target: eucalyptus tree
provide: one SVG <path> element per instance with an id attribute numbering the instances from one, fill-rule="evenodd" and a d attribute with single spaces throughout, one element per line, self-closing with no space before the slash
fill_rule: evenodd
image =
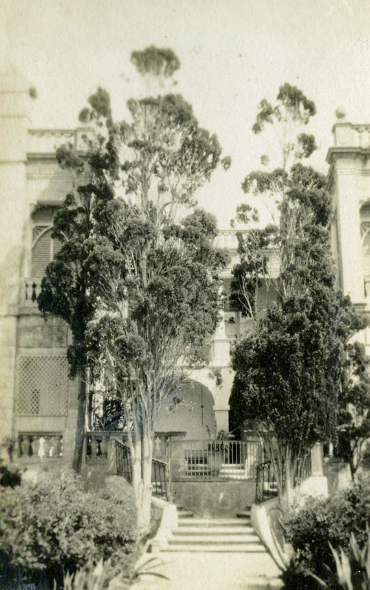
<path id="1" fill-rule="evenodd" d="M 337 439 L 338 396 L 341 386 L 348 339 L 363 326 L 362 320 L 356 316 L 349 301 L 336 292 L 334 269 L 330 252 L 329 224 L 331 207 L 325 178 L 311 169 L 296 165 L 289 176 L 291 188 L 286 191 L 286 206 L 296 209 L 295 216 L 297 223 L 294 239 L 280 230 L 278 240 L 292 240 L 288 245 L 292 252 L 290 264 L 281 268 L 277 282 L 278 299 L 267 307 L 265 316 L 255 323 L 255 332 L 246 334 L 234 348 L 232 357 L 233 367 L 236 372 L 230 403 L 240 420 L 252 420 L 265 439 L 281 494 L 289 503 L 294 500 L 293 486 L 301 478 L 305 460 L 315 442 Z"/>
<path id="2" fill-rule="evenodd" d="M 48 268 L 39 300 L 40 309 L 61 316 L 71 325 L 73 341 L 68 358 L 79 357 L 79 364 L 70 368 L 82 376 L 88 371 L 90 382 L 101 381 L 121 397 L 133 466 L 133 481 L 137 510 L 139 535 L 148 531 L 150 515 L 152 451 L 156 416 L 164 400 L 178 394 L 191 368 L 204 362 L 209 341 L 217 325 L 220 305 L 218 271 L 226 265 L 227 255 L 212 246 L 217 232 L 215 219 L 195 207 L 195 192 L 207 181 L 220 163 L 221 148 L 216 137 L 200 127 L 190 105 L 179 95 L 168 95 L 128 101 L 129 121 L 114 123 L 108 93 L 100 87 L 80 114 L 81 121 L 95 127 L 95 135 L 86 139 L 89 150 L 82 154 L 65 147 L 58 151 L 59 165 L 76 173 L 78 188 L 67 199 L 55 221 L 54 234 L 63 244 L 60 252 Z M 79 421 L 83 423 L 86 401 L 81 393 Z M 74 306 L 81 292 L 81 306 Z M 76 240 L 80 249 L 71 248 Z M 191 213 L 184 218 L 186 208 Z M 63 218 L 65 227 L 59 227 Z"/>
<path id="3" fill-rule="evenodd" d="M 336 440 L 338 401 L 347 341 L 363 324 L 353 311 L 350 302 L 335 291 L 335 271 L 330 249 L 331 200 L 324 177 L 300 161 L 310 156 L 316 145 L 313 136 L 303 133 L 302 129 L 316 112 L 315 105 L 297 88 L 285 84 L 280 87 L 275 106 L 262 100 L 253 131 L 259 134 L 270 126 L 278 135 L 281 154 L 281 166 L 270 172 L 266 170 L 251 172 L 242 183 L 243 190 L 257 199 L 266 195 L 275 202 L 277 213 L 273 224 L 264 228 L 248 228 L 239 234 L 240 263 L 234 268 L 233 296 L 243 314 L 253 317 L 255 330 L 242 338 L 233 351 L 233 366 L 236 372 L 231 401 L 234 414 L 238 414 L 240 420 L 251 418 L 264 435 L 281 494 L 291 503 L 293 486 L 301 475 L 305 459 L 316 441 Z M 261 283 L 273 288 L 274 298 L 268 302 L 264 315 L 257 314 Z M 250 204 L 244 203 L 237 209 L 237 220 L 248 223 L 256 213 Z M 279 271 L 271 277 L 269 259 L 275 252 L 279 259 Z M 262 163 L 268 165 L 268 159 L 262 156 Z"/>

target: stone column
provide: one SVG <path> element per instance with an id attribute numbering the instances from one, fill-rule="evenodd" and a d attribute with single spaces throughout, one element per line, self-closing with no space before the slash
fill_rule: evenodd
<path id="1" fill-rule="evenodd" d="M 311 450 L 311 466 L 312 476 L 323 476 L 323 447 L 321 443 L 316 443 Z"/>
<path id="2" fill-rule="evenodd" d="M 217 326 L 216 331 L 213 338 L 214 354 L 212 361 L 213 366 L 221 367 L 230 365 L 230 343 L 227 337 L 225 329 L 225 314 L 223 308 L 220 313 L 221 313 L 221 318 Z M 222 288 L 219 295 L 222 296 Z"/>
<path id="3" fill-rule="evenodd" d="M 338 156 L 335 163 L 337 178 L 337 225 L 340 256 L 341 284 L 344 295 L 349 295 L 354 304 L 365 304 L 364 279 L 364 274 L 362 266 L 362 253 L 360 223 L 359 200 L 360 188 L 358 185 L 361 171 L 359 161 L 351 158 L 341 158 Z"/>
<path id="4" fill-rule="evenodd" d="M 217 406 L 214 408 L 216 424 L 217 426 L 217 431 L 219 432 L 222 430 L 226 432 L 229 432 L 229 413 L 230 407 L 228 404 L 227 406 L 221 407 L 217 407 Z"/>
<path id="5" fill-rule="evenodd" d="M 14 396 L 17 318 L 20 283 L 25 244 L 24 236 L 28 217 L 26 189 L 26 181 L 27 137 L 29 124 L 28 115 L 30 97 L 29 84 L 16 70 L 0 74 L 0 439 L 12 434 Z"/>

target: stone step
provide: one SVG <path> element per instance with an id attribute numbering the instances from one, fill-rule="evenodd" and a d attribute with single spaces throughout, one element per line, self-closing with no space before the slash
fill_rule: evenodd
<path id="1" fill-rule="evenodd" d="M 255 534 L 252 526 L 242 524 L 238 526 L 208 526 L 204 527 L 196 526 L 189 526 L 189 522 L 176 529 L 172 532 L 177 535 L 179 534 L 183 535 L 192 534 L 208 535 L 219 534 L 242 534 L 240 535 L 249 534 Z"/>
<path id="2" fill-rule="evenodd" d="M 241 518 L 245 519 L 249 519 L 250 521 L 251 515 L 251 510 L 249 507 L 249 509 L 242 511 L 238 511 L 236 515 L 237 518 L 241 519 Z"/>
<path id="3" fill-rule="evenodd" d="M 210 544 L 214 545 L 223 544 L 254 544 L 259 543 L 258 537 L 253 533 L 247 534 L 243 533 L 234 535 L 232 534 L 216 534 L 218 535 L 197 533 L 183 535 L 180 531 L 172 531 L 173 537 L 169 539 L 169 544 L 178 544 L 176 543 L 185 544 Z"/>
<path id="4" fill-rule="evenodd" d="M 179 519 L 186 519 L 191 518 L 195 515 L 194 514 L 191 510 L 187 510 L 182 508 L 180 509 L 178 508 L 177 510 Z"/>
<path id="5" fill-rule="evenodd" d="M 265 553 L 265 549 L 263 545 L 258 543 L 252 544 L 245 543 L 233 544 L 209 544 L 195 543 L 191 544 L 179 543 L 172 544 L 170 541 L 168 545 L 163 551 L 168 552 L 208 552 L 235 553 L 233 552 L 254 553 Z"/>
<path id="6" fill-rule="evenodd" d="M 195 517 L 188 521 L 182 521 L 179 518 L 179 527 L 188 526 L 197 527 L 201 526 L 202 528 L 207 527 L 219 526 L 222 527 L 240 527 L 242 522 L 240 518 L 210 518 L 208 519 Z M 246 518 L 245 520 L 246 524 L 248 521 Z"/>

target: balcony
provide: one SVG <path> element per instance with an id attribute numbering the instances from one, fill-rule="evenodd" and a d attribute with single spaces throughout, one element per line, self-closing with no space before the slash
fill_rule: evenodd
<path id="1" fill-rule="evenodd" d="M 85 128 L 81 127 L 76 129 L 31 129 L 28 133 L 28 157 L 40 157 L 55 153 L 58 148 L 64 145 L 71 145 L 76 151 L 83 152 L 88 149 L 89 141 L 93 140 L 95 136 L 93 128 Z"/>
<path id="2" fill-rule="evenodd" d="M 20 302 L 20 306 L 33 309 L 38 311 L 37 298 L 41 290 L 41 285 L 42 277 L 35 278 L 25 278 L 22 286 L 21 284 Z"/>

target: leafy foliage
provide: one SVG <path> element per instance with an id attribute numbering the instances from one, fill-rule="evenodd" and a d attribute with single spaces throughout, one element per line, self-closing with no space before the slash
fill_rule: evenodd
<path id="1" fill-rule="evenodd" d="M 93 278 L 91 288 L 99 302 L 99 312 L 89 327 L 89 365 L 92 376 L 104 376 L 123 396 L 125 408 L 129 403 L 131 419 L 138 412 L 137 418 L 154 428 L 156 414 L 163 399 L 175 392 L 184 375 L 186 366 L 203 363 L 207 354 L 207 344 L 217 325 L 219 310 L 219 281 L 216 274 L 227 262 L 226 254 L 214 249 L 211 244 L 217 232 L 214 218 L 198 209 L 180 224 L 168 224 L 158 233 L 154 210 L 150 209 L 147 214 L 137 208 L 128 207 L 124 202 L 115 200 L 104 209 L 105 233 L 95 244 L 90 261 Z"/>
<path id="2" fill-rule="evenodd" d="M 269 226 L 262 230 L 250 230 L 239 238 L 241 262 L 234 268 L 234 298 L 242 312 L 255 319 L 255 333 L 246 335 L 235 347 L 233 353 L 233 366 L 236 373 L 230 402 L 240 421 L 247 419 L 255 419 L 263 430 L 273 434 L 278 447 L 274 452 L 270 443 L 281 492 L 288 483 L 299 478 L 299 469 L 313 444 L 319 440 L 336 439 L 338 400 L 337 396 L 341 385 L 346 343 L 353 334 L 365 324 L 356 316 L 349 300 L 334 291 L 334 269 L 330 251 L 329 225 L 331 213 L 331 204 L 324 177 L 313 170 L 298 163 L 284 177 L 285 188 L 280 207 L 280 227 Z M 262 284 L 268 289 L 273 289 L 275 301 L 269 304 L 264 317 L 257 313 L 259 292 Z M 272 277 L 268 270 L 268 258 L 274 250 L 279 253 L 280 269 L 278 276 Z M 286 467 L 291 470 L 291 477 L 284 480 Z"/>
<path id="3" fill-rule="evenodd" d="M 265 129 L 266 125 L 274 125 L 279 137 L 283 158 L 283 170 L 287 167 L 289 162 L 293 159 L 293 163 L 299 159 L 309 157 L 317 147 L 313 135 L 297 132 L 301 126 L 307 125 L 310 118 L 316 114 L 316 108 L 314 102 L 306 97 L 302 91 L 296 87 L 286 83 L 280 86 L 275 105 L 273 105 L 264 98 L 257 107 L 259 111 L 252 129 L 254 133 L 259 134 Z"/>
<path id="4" fill-rule="evenodd" d="M 278 134 L 283 165 L 272 171 L 253 171 L 246 177 L 242 185 L 243 191 L 260 199 L 266 197 L 272 204 L 271 214 L 274 224 L 261 229 L 249 228 L 239 234 L 240 263 L 233 270 L 232 297 L 239 310 L 253 320 L 255 331 L 244 336 L 233 350 L 233 365 L 236 375 L 230 400 L 233 416 L 238 418 L 239 424 L 246 419 L 253 419 L 259 430 L 265 433 L 274 471 L 281 493 L 287 492 L 299 478 L 305 459 L 315 441 L 336 440 L 338 393 L 342 382 L 347 340 L 365 324 L 354 312 L 348 299 L 335 292 L 334 268 L 330 246 L 331 200 L 325 177 L 299 161 L 309 156 L 316 147 L 313 136 L 300 132 L 316 111 L 314 103 L 305 96 L 301 90 L 286 83 L 280 87 L 275 106 L 264 99 L 260 104 L 254 131 L 259 134 L 270 124 Z M 237 220 L 248 224 L 256 219 L 255 208 L 245 202 L 237 210 Z M 279 270 L 271 271 L 270 258 L 274 257 L 279 259 Z M 265 313 L 259 309 L 262 289 Z M 262 156 L 262 164 L 269 164 L 268 156 Z"/>
<path id="5" fill-rule="evenodd" d="M 312 580 L 308 587 L 316 588 L 315 580 L 307 572 L 311 572 L 322 580 L 332 580 L 335 585 L 329 585 L 330 588 L 336 589 L 340 587 L 334 580 L 332 573 L 336 570 L 336 560 L 332 548 L 337 551 L 344 551 L 347 555 L 351 555 L 351 545 L 359 551 L 366 547 L 368 540 L 368 527 L 370 523 L 370 504 L 368 488 L 356 487 L 343 492 L 339 492 L 326 500 L 310 498 L 302 509 L 284 517 L 287 541 L 292 544 L 294 551 L 294 556 L 292 564 L 284 576 L 287 588 L 296 587 L 297 579 Z M 356 546 L 351 539 L 356 538 Z"/>
<path id="6" fill-rule="evenodd" d="M 21 476 L 20 471 L 16 468 L 15 468 L 10 465 L 2 464 L 0 460 L 0 487 L 9 487 L 13 488 L 21 484 Z"/>
<path id="7" fill-rule="evenodd" d="M 43 570 L 52 577 L 60 578 L 65 571 L 73 572 L 90 562 L 95 563 L 102 559 L 123 560 L 128 565 L 130 554 L 135 550 L 134 541 L 135 508 L 132 497 L 119 498 L 111 495 L 103 490 L 98 495 L 84 491 L 81 478 L 65 470 L 60 479 L 53 475 L 33 486 L 24 484 L 16 489 L 5 488 L 1 493 L 1 562 L 3 570 L 8 572 L 20 565 L 26 579 Z"/>
<path id="8" fill-rule="evenodd" d="M 370 582 L 370 534 L 369 534 L 366 546 L 361 550 L 355 536 L 351 533 L 349 557 L 341 548 L 339 552 L 332 548 L 334 558 L 336 563 L 338 586 L 347 590 L 368 590 Z"/>
<path id="9" fill-rule="evenodd" d="M 140 74 L 145 75 L 150 74 L 156 76 L 171 77 L 180 67 L 180 62 L 173 50 L 166 48 L 158 48 L 152 45 L 141 51 L 133 51 L 131 55 L 131 61 L 134 65 Z"/>
<path id="10" fill-rule="evenodd" d="M 370 435 L 370 376 L 369 372 L 370 360 L 365 353 L 365 347 L 357 342 L 347 345 L 346 363 L 343 368 L 343 376 L 339 399 L 340 408 L 338 420 L 338 432 L 339 444 L 336 450 L 337 454 L 349 462 L 353 476 L 365 458 L 365 444 Z"/>
<path id="11" fill-rule="evenodd" d="M 72 374 L 84 375 L 88 365 L 90 381 L 103 381 L 110 391 L 121 397 L 133 460 L 134 482 L 139 517 L 144 502 L 146 509 L 146 527 L 150 516 L 151 460 L 156 415 L 163 400 L 176 392 L 190 366 L 202 364 L 206 357 L 209 340 L 217 325 L 220 305 L 218 272 L 226 265 L 227 256 L 212 246 L 217 232 L 215 220 L 203 211 L 196 210 L 180 222 L 179 210 L 195 206 L 195 192 L 208 180 L 220 161 L 221 150 L 217 137 L 200 127 L 191 107 L 179 94 L 127 101 L 131 122 L 113 123 L 109 95 L 100 87 L 81 115 L 83 121 L 95 125 L 96 137 L 88 142 L 89 150 L 83 155 L 65 149 L 58 152 L 59 163 L 73 173 L 79 186 L 73 195 L 69 195 L 55 219 L 53 236 L 62 241 L 62 248 L 47 270 L 38 302 L 41 311 L 61 316 L 71 327 L 73 341 L 68 353 Z M 143 70 L 160 68 L 172 60 L 171 53 L 151 48 L 148 52 L 133 57 Z M 83 439 L 84 409 L 82 402 L 79 407 L 79 430 Z M 228 159 L 222 163 L 227 169 Z"/>

